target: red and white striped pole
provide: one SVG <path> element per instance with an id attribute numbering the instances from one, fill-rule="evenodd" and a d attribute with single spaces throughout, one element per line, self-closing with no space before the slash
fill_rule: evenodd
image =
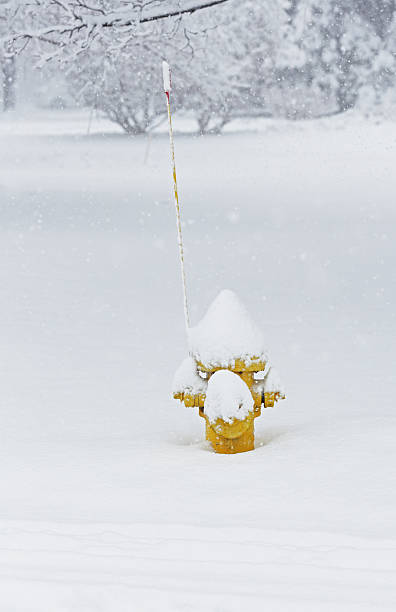
<path id="1" fill-rule="evenodd" d="M 171 75 L 169 63 L 163 61 L 163 76 L 164 92 L 166 96 L 169 128 L 171 163 L 173 179 L 175 208 L 176 210 L 176 220 L 178 240 L 179 253 L 181 272 L 183 291 L 183 299 L 185 323 L 187 334 L 190 326 L 188 302 L 187 299 L 186 282 L 184 258 L 184 251 L 179 200 L 177 184 L 175 157 L 173 132 L 172 123 L 170 102 L 171 82 Z"/>

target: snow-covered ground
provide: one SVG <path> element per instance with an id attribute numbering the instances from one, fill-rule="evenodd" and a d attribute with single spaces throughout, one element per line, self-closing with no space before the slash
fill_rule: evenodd
<path id="1" fill-rule="evenodd" d="M 215 455 L 204 441 L 204 420 L 169 397 L 172 377 L 186 350 L 166 133 L 133 139 L 95 129 L 86 137 L 87 117 L 61 120 L 0 122 L 0 412 L 0 612 L 202 612 L 253 610 L 317 612 L 392 611 L 396 609 L 396 419 L 394 401 L 396 268 L 395 263 L 396 123 L 377 125 L 352 118 L 294 124 L 265 122 L 258 131 L 229 132 L 220 137 L 177 136 L 176 149 L 185 231 L 188 283 L 194 324 L 221 288 L 232 288 L 243 300 L 266 336 L 273 362 L 284 380 L 288 398 L 256 419 L 256 451 L 239 455 Z"/>

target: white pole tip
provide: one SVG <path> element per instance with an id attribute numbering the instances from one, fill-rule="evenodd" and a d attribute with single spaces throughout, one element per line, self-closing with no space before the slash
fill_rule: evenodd
<path id="1" fill-rule="evenodd" d="M 169 64 L 165 61 L 164 60 L 162 64 L 163 72 L 163 79 L 164 89 L 165 93 L 169 93 L 171 89 L 171 75 L 170 68 Z"/>

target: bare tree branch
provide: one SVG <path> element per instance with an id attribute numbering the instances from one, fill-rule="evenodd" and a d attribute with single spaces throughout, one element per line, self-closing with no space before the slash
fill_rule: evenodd
<path id="1" fill-rule="evenodd" d="M 155 15 L 145 18 L 144 17 L 139 20 L 140 23 L 145 23 L 171 17 L 179 16 L 185 14 L 192 14 L 197 11 L 203 9 L 212 7 L 230 1 L 228 0 L 211 0 L 208 2 L 201 2 L 196 5 L 189 8 L 184 9 L 180 9 L 176 11 L 170 11 L 166 13 Z"/>

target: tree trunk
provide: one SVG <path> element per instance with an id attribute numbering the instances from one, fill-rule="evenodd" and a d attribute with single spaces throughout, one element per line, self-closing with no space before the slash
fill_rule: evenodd
<path id="1" fill-rule="evenodd" d="M 210 114 L 208 113 L 202 113 L 204 114 L 199 114 L 196 118 L 198 125 L 198 134 L 200 135 L 204 135 L 207 129 L 210 119 Z"/>
<path id="2" fill-rule="evenodd" d="M 7 44 L 3 57 L 2 75 L 3 81 L 3 110 L 6 111 L 14 109 L 16 102 L 16 93 L 15 89 L 16 79 L 16 57 L 11 46 Z"/>

